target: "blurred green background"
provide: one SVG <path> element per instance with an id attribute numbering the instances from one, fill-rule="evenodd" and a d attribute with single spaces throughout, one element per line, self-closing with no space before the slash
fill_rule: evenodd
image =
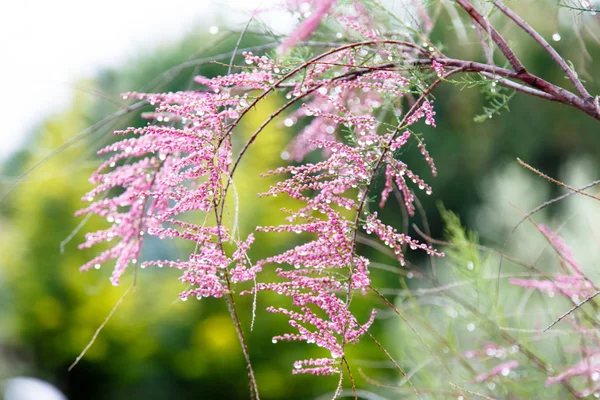
<path id="1" fill-rule="evenodd" d="M 95 151 L 112 140 L 112 130 L 144 123 L 137 111 L 111 120 L 82 135 L 85 130 L 123 107 L 120 93 L 127 91 L 173 91 L 195 87 L 191 79 L 196 73 L 208 76 L 226 73 L 226 66 L 209 64 L 164 73 L 186 61 L 231 52 L 239 35 L 225 32 L 217 36 L 191 35 L 176 46 L 163 47 L 133 59 L 119 69 L 103 71 L 93 80 L 80 81 L 71 108 L 49 118 L 32 134 L 26 146 L 2 165 L 2 189 L 8 188 L 21 174 L 43 160 L 42 165 L 24 179 L 0 205 L 0 379 L 20 375 L 35 376 L 55 384 L 71 399 L 192 399 L 205 398 L 240 399 L 248 397 L 247 377 L 239 344 L 223 301 L 210 300 L 179 302 L 177 294 L 182 288 L 177 271 L 148 269 L 139 274 L 138 286 L 124 301 L 78 365 L 71 372 L 67 370 L 133 280 L 131 271 L 120 288 L 109 285 L 110 267 L 81 274 L 77 268 L 94 255 L 96 249 L 80 251 L 75 247 L 83 241 L 83 234 L 103 226 L 101 221 L 91 219 L 79 230 L 80 219 L 73 216 L 90 184 L 86 180 L 98 163 Z M 508 204 L 515 203 L 525 211 L 562 191 L 516 166 L 516 156 L 554 177 L 581 183 L 598 178 L 599 122 L 566 106 L 518 94 L 510 101 L 511 110 L 479 124 L 473 121 L 487 103 L 479 90 L 443 85 L 435 91 L 438 128 L 419 127 L 439 170 L 438 178 L 428 179 L 435 193 L 421 199 L 434 237 L 442 237 L 444 228 L 435 201 L 439 201 L 459 215 L 465 225 L 479 232 L 483 243 L 499 247 L 520 214 Z M 271 344 L 271 336 L 288 331 L 286 320 L 263 310 L 275 297 L 265 294 L 259 296 L 255 330 L 247 336 L 262 399 L 312 399 L 335 389 L 336 378 L 291 376 L 293 360 L 322 354 L 301 344 Z M 265 190 L 276 178 L 259 179 L 259 173 L 282 165 L 279 155 L 293 136 L 294 129 L 284 127 L 280 119 L 263 132 L 239 170 L 236 185 L 241 198 L 242 236 L 258 225 L 268 225 L 283 220 L 278 208 L 294 206 L 284 198 L 258 200 L 255 193 Z M 584 56 L 581 44 L 571 28 L 543 22 L 556 20 L 555 8 L 521 9 L 524 16 L 547 38 L 558 29 L 563 37 L 556 48 L 580 70 L 591 93 L 600 93 L 596 66 Z M 551 81 L 569 84 L 544 51 L 509 25 L 500 23 L 530 70 Z M 377 367 L 385 360 L 372 343 L 364 343 L 349 350 L 356 363 L 378 379 L 399 379 L 393 369 Z M 397 331 L 397 320 L 383 314 L 371 331 L 396 355 L 406 355 L 410 333 Z M 481 59 L 478 41 L 452 45 L 450 23 L 442 20 L 432 37 L 434 43 L 445 43 L 445 53 L 456 58 Z M 284 100 L 272 96 L 246 119 L 239 130 L 239 143 Z M 300 238 L 279 234 L 252 252 L 259 259 L 290 247 Z M 151 239 L 146 246 L 146 257 L 176 258 L 186 250 Z M 374 270 L 374 286 L 395 289 L 412 285 L 406 277 Z M 407 153 L 405 161 L 421 176 L 430 176 L 416 149 Z M 403 217 L 394 204 L 383 210 L 384 217 L 401 227 Z M 600 58 L 599 44 L 584 35 L 583 41 L 592 61 Z M 240 48 L 270 41 L 265 36 L 246 34 Z M 546 211 L 545 219 L 571 217 L 557 206 Z M 389 258 L 365 247 L 373 259 L 393 263 Z M 408 255 L 416 265 L 427 264 L 418 253 Z M 240 309 L 251 310 L 251 299 L 241 298 Z M 251 323 L 247 311 L 242 322 L 247 329 Z"/>

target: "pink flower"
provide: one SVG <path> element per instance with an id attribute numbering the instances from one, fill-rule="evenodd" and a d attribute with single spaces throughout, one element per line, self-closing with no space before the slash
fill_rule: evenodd
<path id="1" fill-rule="evenodd" d="M 278 50 L 281 53 L 286 53 L 299 42 L 308 39 L 317 29 L 321 21 L 336 2 L 336 0 L 319 0 L 314 11 L 302 22 L 300 24 L 280 46 Z"/>
<path id="2" fill-rule="evenodd" d="M 512 370 L 518 367 L 519 363 L 515 359 L 498 365 L 493 368 L 489 371 L 484 373 L 479 374 L 475 379 L 475 382 L 480 383 L 488 380 L 496 376 L 500 375 L 507 376 L 510 372 Z"/>

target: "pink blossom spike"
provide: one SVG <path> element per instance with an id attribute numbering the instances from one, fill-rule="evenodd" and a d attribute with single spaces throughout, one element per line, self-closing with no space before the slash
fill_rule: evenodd
<path id="1" fill-rule="evenodd" d="M 316 31 L 322 20 L 336 2 L 336 0 L 319 0 L 316 4 L 316 8 L 290 35 L 280 46 L 278 50 L 281 53 L 285 53 L 299 42 L 307 39 Z"/>

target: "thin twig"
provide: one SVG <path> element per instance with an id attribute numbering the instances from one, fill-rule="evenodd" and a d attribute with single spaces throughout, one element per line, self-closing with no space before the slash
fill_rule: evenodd
<path id="1" fill-rule="evenodd" d="M 495 398 L 487 396 L 487 395 L 472 391 L 457 385 L 451 382 L 448 383 L 452 386 L 452 387 L 465 393 L 466 393 L 488 400 L 496 400 Z"/>
<path id="2" fill-rule="evenodd" d="M 557 185 L 565 188 L 571 191 L 596 200 L 600 201 L 600 197 L 595 196 L 582 191 L 578 189 L 572 187 L 545 174 L 523 161 L 519 158 L 517 158 L 518 163 L 547 180 Z"/>
<path id="3" fill-rule="evenodd" d="M 598 291 L 588 297 L 580 303 L 576 305 L 566 312 L 559 317 L 543 330 L 544 333 L 558 323 L 577 309 L 584 305 L 586 303 L 593 299 L 600 294 L 600 291 Z"/>
<path id="4" fill-rule="evenodd" d="M 413 390 L 417 398 L 421 399 L 421 397 L 406 373 L 392 356 L 370 332 L 365 332 L 374 342 L 379 348 L 388 358 L 392 362 L 396 368 L 404 377 L 409 385 Z"/>
<path id="5" fill-rule="evenodd" d="M 134 284 L 129 286 L 129 287 L 119 299 L 113 307 L 108 315 L 101 324 L 96 330 L 90 341 L 83 350 L 78 356 L 73 363 L 69 366 L 68 371 L 71 371 L 79 362 L 84 356 L 89 349 L 93 344 L 104 327 L 109 321 L 112 317 L 125 298 L 134 287 Z"/>

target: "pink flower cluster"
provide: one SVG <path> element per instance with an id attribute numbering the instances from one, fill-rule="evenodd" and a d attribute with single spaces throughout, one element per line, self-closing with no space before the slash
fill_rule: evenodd
<path id="1" fill-rule="evenodd" d="M 556 252 L 562 265 L 568 274 L 555 274 L 552 279 L 545 280 L 529 279 L 518 279 L 514 278 L 509 280 L 511 284 L 523 287 L 536 289 L 552 296 L 556 294 L 568 297 L 575 302 L 585 299 L 595 293 L 595 286 L 585 276 L 582 272 L 570 249 L 558 235 L 546 226 L 539 224 L 539 228 Z"/>
<path id="2" fill-rule="evenodd" d="M 260 231 L 275 232 L 312 233 L 315 239 L 285 252 L 268 258 L 257 263 L 261 267 L 270 263 L 293 265 L 294 270 L 276 269 L 282 282 L 257 284 L 257 291 L 269 290 L 290 297 L 294 306 L 300 309 L 296 311 L 281 308 L 269 307 L 268 311 L 287 315 L 290 325 L 299 332 L 276 336 L 273 341 L 286 340 L 304 341 L 329 350 L 331 358 L 319 361 L 325 364 L 315 369 L 309 359 L 296 363 L 295 373 L 331 374 L 340 372 L 337 368 L 330 367 L 336 359 L 344 356 L 344 344 L 357 342 L 372 323 L 375 315 L 373 311 L 369 320 L 361 325 L 347 307 L 346 296 L 350 290 L 365 291 L 369 284 L 368 260 L 355 254 L 353 246 L 354 225 L 336 208 L 352 210 L 357 207 L 356 201 L 343 195 L 365 182 L 371 172 L 371 167 L 357 148 L 334 142 L 316 141 L 317 146 L 328 147 L 331 155 L 328 159 L 318 163 L 280 168 L 272 173 L 291 175 L 288 179 L 273 186 L 266 195 L 286 194 L 295 199 L 303 200 L 307 205 L 287 217 L 290 223 L 301 221 L 306 222 L 269 227 L 258 227 Z M 310 197 L 305 192 L 312 192 Z"/>
<path id="3" fill-rule="evenodd" d="M 186 240 L 194 243 L 194 251 L 184 260 L 143 260 L 140 268 L 165 266 L 182 270 L 180 279 L 187 287 L 180 294 L 181 299 L 212 297 L 233 299 L 233 283 L 255 281 L 254 288 L 241 293 L 252 294 L 267 290 L 291 298 L 291 308 L 269 306 L 268 311 L 286 316 L 294 332 L 275 336 L 272 341 L 302 341 L 314 344 L 328 351 L 327 357 L 296 361 L 293 373 L 328 375 L 341 373 L 340 360 L 345 358 L 345 346 L 359 341 L 373 323 L 376 310 L 357 318 L 349 308 L 354 293 L 365 294 L 370 286 L 369 260 L 356 252 L 356 237 L 361 228 L 373 234 L 394 250 L 403 266 L 403 245 L 438 256 L 442 253 L 397 231 L 379 220 L 376 212 L 369 212 L 368 192 L 378 171 L 385 171 L 386 179 L 380 206 L 384 205 L 395 184 L 401 193 L 409 213 L 414 214 L 414 194 L 410 186 L 414 185 L 428 194 L 433 190 L 399 158 L 400 151 L 414 135 L 421 153 L 435 176 L 435 167 L 422 139 L 408 129 L 422 119 L 429 125 L 435 126 L 433 102 L 426 99 L 394 129 L 379 123 L 378 110 L 385 107 L 396 112 L 396 105 L 405 93 L 413 92 L 418 85 L 402 71 L 377 65 L 372 70 L 364 67 L 374 53 L 378 62 L 392 51 L 386 45 L 369 47 L 361 44 L 362 48 L 346 48 L 329 54 L 293 71 L 280 60 L 244 52 L 246 67 L 237 73 L 211 78 L 199 76 L 194 79 L 203 89 L 159 94 L 126 93 L 123 97 L 145 100 L 156 108 L 144 116 L 152 121 L 144 128 L 130 128 L 116 133 L 128 137 L 99 151 L 107 159 L 92 176 L 91 183 L 97 185 L 83 198 L 92 203 L 77 214 L 95 214 L 106 219 L 110 225 L 108 229 L 88 234 L 82 248 L 105 242 L 117 243 L 81 267 L 86 270 L 115 258 L 116 264 L 111 280 L 116 286 L 129 264 L 137 265 L 142 255 L 143 239 L 149 235 L 162 239 Z M 232 132 L 251 107 L 264 96 L 278 89 L 287 90 L 286 98 L 304 102 L 284 123 L 289 127 L 303 117 L 311 120 L 288 147 L 288 156 L 300 163 L 312 150 L 323 149 L 323 161 L 286 166 L 268 173 L 287 176 L 261 196 L 287 195 L 304 203 L 300 210 L 288 211 L 287 224 L 256 228 L 262 232 L 306 234 L 312 239 L 289 250 L 253 263 L 247 253 L 254 240 L 253 233 L 243 240 L 225 225 L 222 216 L 233 167 Z M 334 4 L 335 0 L 312 0 L 314 10 L 282 46 L 284 50 L 311 35 Z M 368 18 L 367 11 L 356 5 L 356 15 L 348 24 L 367 38 L 378 39 L 378 33 L 355 24 Z M 269 264 L 279 264 L 277 282 L 260 282 L 256 275 Z"/>
<path id="4" fill-rule="evenodd" d="M 386 225 L 379 220 L 376 212 L 367 216 L 364 228 L 368 235 L 373 233 L 389 247 L 392 248 L 397 257 L 401 265 L 405 265 L 405 261 L 402 248 L 403 245 L 408 245 L 413 250 L 420 249 L 431 255 L 443 257 L 445 253 L 435 250 L 430 246 L 419 242 L 413 239 L 406 234 L 398 233 L 396 229 L 388 225 Z"/>
<path id="5" fill-rule="evenodd" d="M 254 90 L 268 84 L 274 65 L 269 63 L 258 68 L 255 74 L 242 73 L 211 79 L 199 77 L 198 81 L 209 87 L 213 91 L 194 91 L 160 94 L 127 93 L 123 97 L 144 99 L 157 108 L 150 116 L 156 122 L 143 128 L 130 128 L 117 134 L 135 136 L 105 147 L 99 154 L 112 154 L 91 177 L 90 181 L 97 185 L 83 198 L 94 203 L 77 214 L 96 214 L 105 218 L 111 225 L 110 229 L 88 234 L 81 248 L 121 239 L 114 247 L 101 253 L 81 268 L 85 270 L 114 258 L 118 260 L 111 279 L 115 286 L 128 265 L 139 261 L 144 234 L 153 235 L 162 238 L 178 238 L 195 242 L 197 250 L 187 261 L 151 261 L 143 263 L 142 267 L 149 265 L 166 265 L 184 270 L 181 280 L 191 285 L 192 289 L 182 292 L 182 299 L 192 295 L 199 297 L 213 296 L 220 297 L 224 292 L 224 275 L 229 274 L 232 282 L 254 279 L 257 268 L 249 265 L 245 252 L 254 237 L 244 242 L 230 236 L 224 226 L 214 227 L 186 223 L 177 218 L 192 213 L 208 214 L 216 211 L 224 195 L 224 184 L 228 179 L 232 156 L 229 132 L 232 125 L 248 107 L 247 94 L 231 94 L 227 86 L 243 86 Z M 227 241 L 237 244 L 237 249 L 231 257 L 226 257 L 222 244 Z M 250 53 L 248 59 L 255 60 Z"/>
<path id="6" fill-rule="evenodd" d="M 546 381 L 546 386 L 549 386 L 571 381 L 577 378 L 583 378 L 582 381 L 587 383 L 577 394 L 579 398 L 585 398 L 600 391 L 600 353 L 595 349 L 592 351 L 585 351 L 581 359 L 578 363 L 555 376 L 549 377 Z"/>

